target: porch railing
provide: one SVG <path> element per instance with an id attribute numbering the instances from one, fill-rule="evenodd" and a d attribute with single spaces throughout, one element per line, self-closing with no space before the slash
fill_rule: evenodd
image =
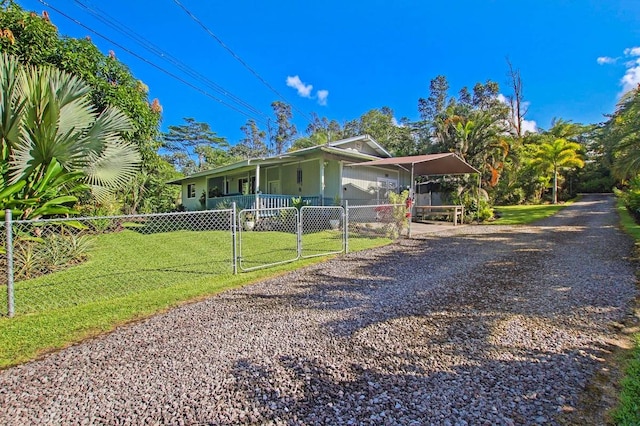
<path id="1" fill-rule="evenodd" d="M 249 195 L 234 195 L 211 198 L 207 199 L 207 209 L 228 209 L 234 201 L 238 209 L 286 208 L 292 206 L 292 198 L 297 198 L 297 196 L 291 195 L 261 194 L 251 194 Z M 309 206 L 321 206 L 323 199 L 319 196 L 302 196 L 302 200 Z"/>

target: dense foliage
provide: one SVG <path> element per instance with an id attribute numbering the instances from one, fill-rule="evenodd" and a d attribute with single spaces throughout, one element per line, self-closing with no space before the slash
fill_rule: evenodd
<path id="1" fill-rule="evenodd" d="M 600 140 L 601 157 L 611 168 L 614 177 L 620 180 L 620 185 L 623 190 L 619 192 L 629 212 L 640 222 L 640 86 L 623 95 L 618 103 L 616 110 L 600 130 L 599 134 Z"/>
<path id="2" fill-rule="evenodd" d="M 116 210 L 107 213 L 116 213 L 133 198 L 146 200 L 135 204 L 142 211 L 165 211 L 174 208 L 178 189 L 174 186 L 168 187 L 165 182 L 179 175 L 157 153 L 160 147 L 159 130 L 161 107 L 157 100 L 149 101 L 145 84 L 135 78 L 126 66 L 117 60 L 113 51 L 106 55 L 100 52 L 90 39 L 75 39 L 59 35 L 57 29 L 45 11 L 42 15 L 25 11 L 13 1 L 4 1 L 0 10 L 0 49 L 18 58 L 21 63 L 32 65 L 50 65 L 79 77 L 90 89 L 89 95 L 93 106 L 98 114 L 112 107 L 118 108 L 129 120 L 131 131 L 121 135 L 125 141 L 136 145 L 142 157 L 142 166 L 133 188 L 135 192 L 132 197 L 130 191 L 121 191 L 117 197 Z M 106 205 L 87 200 L 103 213 Z M 144 176 L 155 176 L 151 179 Z"/>
<path id="3" fill-rule="evenodd" d="M 88 189 L 99 203 L 109 194 L 124 187 L 134 176 L 141 160 L 136 147 L 121 139 L 121 135 L 131 130 L 130 121 L 119 109 L 109 106 L 97 114 L 89 97 L 89 87 L 77 77 L 49 66 L 23 66 L 13 57 L 3 53 L 0 57 L 0 151 L 0 208 L 11 209 L 15 215 L 23 219 L 35 219 L 45 216 L 75 213 L 72 204 Z"/>

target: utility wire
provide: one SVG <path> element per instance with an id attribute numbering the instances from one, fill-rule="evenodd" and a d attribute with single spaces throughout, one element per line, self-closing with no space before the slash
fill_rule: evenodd
<path id="1" fill-rule="evenodd" d="M 158 57 L 169 62 L 191 77 L 202 82 L 217 92 L 256 115 L 261 116 L 266 120 L 270 117 L 249 103 L 195 70 L 148 40 L 117 20 L 98 8 L 92 5 L 90 6 L 79 0 L 74 0 L 77 5 L 106 25 L 132 39 L 141 46 Z"/>
<path id="2" fill-rule="evenodd" d="M 289 104 L 298 112 L 310 123 L 312 122 L 309 116 L 298 108 L 281 94 L 270 84 L 262 77 L 230 48 L 214 33 L 187 8 L 178 0 L 173 1 L 193 20 L 199 25 L 213 38 L 239 62 L 255 76 L 260 81 L 280 98 Z"/>
<path id="3" fill-rule="evenodd" d="M 85 25 L 76 19 L 71 17 L 60 10 L 52 6 L 43 0 L 37 0 L 43 5 L 53 10 L 62 16 L 112 44 L 149 65 L 186 85 L 225 106 L 245 116 L 265 125 L 265 121 L 257 118 L 233 106 L 191 83 L 163 68 L 157 65 L 136 53 L 107 37 Z"/>

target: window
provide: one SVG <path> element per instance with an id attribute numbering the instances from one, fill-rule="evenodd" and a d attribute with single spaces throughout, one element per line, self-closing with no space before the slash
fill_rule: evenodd
<path id="1" fill-rule="evenodd" d="M 187 198 L 195 198 L 196 196 L 196 191 L 195 184 L 188 184 L 187 187 Z"/>
<path id="2" fill-rule="evenodd" d="M 299 185 L 303 184 L 302 183 L 302 170 L 299 166 L 297 169 L 296 178 L 296 183 Z"/>
<path id="3" fill-rule="evenodd" d="M 238 181 L 238 193 L 245 195 L 249 194 L 249 186 L 248 182 L 249 182 L 247 178 L 239 178 Z"/>
<path id="4" fill-rule="evenodd" d="M 222 196 L 224 194 L 223 190 L 224 190 L 224 177 L 216 177 L 214 178 L 208 178 L 208 198 L 213 198 Z"/>
<path id="5" fill-rule="evenodd" d="M 253 194 L 255 193 L 255 186 L 256 180 L 255 176 L 253 176 L 249 178 L 239 178 L 238 181 L 238 192 L 244 195 Z"/>

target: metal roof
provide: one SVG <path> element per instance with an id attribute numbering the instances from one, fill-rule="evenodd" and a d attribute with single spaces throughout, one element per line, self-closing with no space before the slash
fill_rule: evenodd
<path id="1" fill-rule="evenodd" d="M 354 150 L 341 148 L 341 146 L 354 141 L 361 141 L 366 143 L 377 152 L 385 156 L 391 155 L 373 139 L 368 134 L 354 137 L 333 142 L 323 145 L 319 145 L 288 152 L 270 157 L 246 159 L 235 163 L 195 173 L 188 176 L 171 180 L 167 184 L 180 184 L 186 181 L 205 176 L 213 176 L 250 167 L 278 164 L 283 163 L 292 159 L 317 152 L 325 152 L 340 155 L 353 161 L 361 161 L 369 159 L 376 159 L 381 157 L 359 152 Z"/>
<path id="2" fill-rule="evenodd" d="M 389 158 L 352 164 L 350 166 L 395 166 L 402 167 L 413 170 L 415 176 L 430 175 L 445 175 L 470 174 L 481 173 L 454 153 L 438 153 L 436 154 L 430 154 L 413 156 Z"/>

